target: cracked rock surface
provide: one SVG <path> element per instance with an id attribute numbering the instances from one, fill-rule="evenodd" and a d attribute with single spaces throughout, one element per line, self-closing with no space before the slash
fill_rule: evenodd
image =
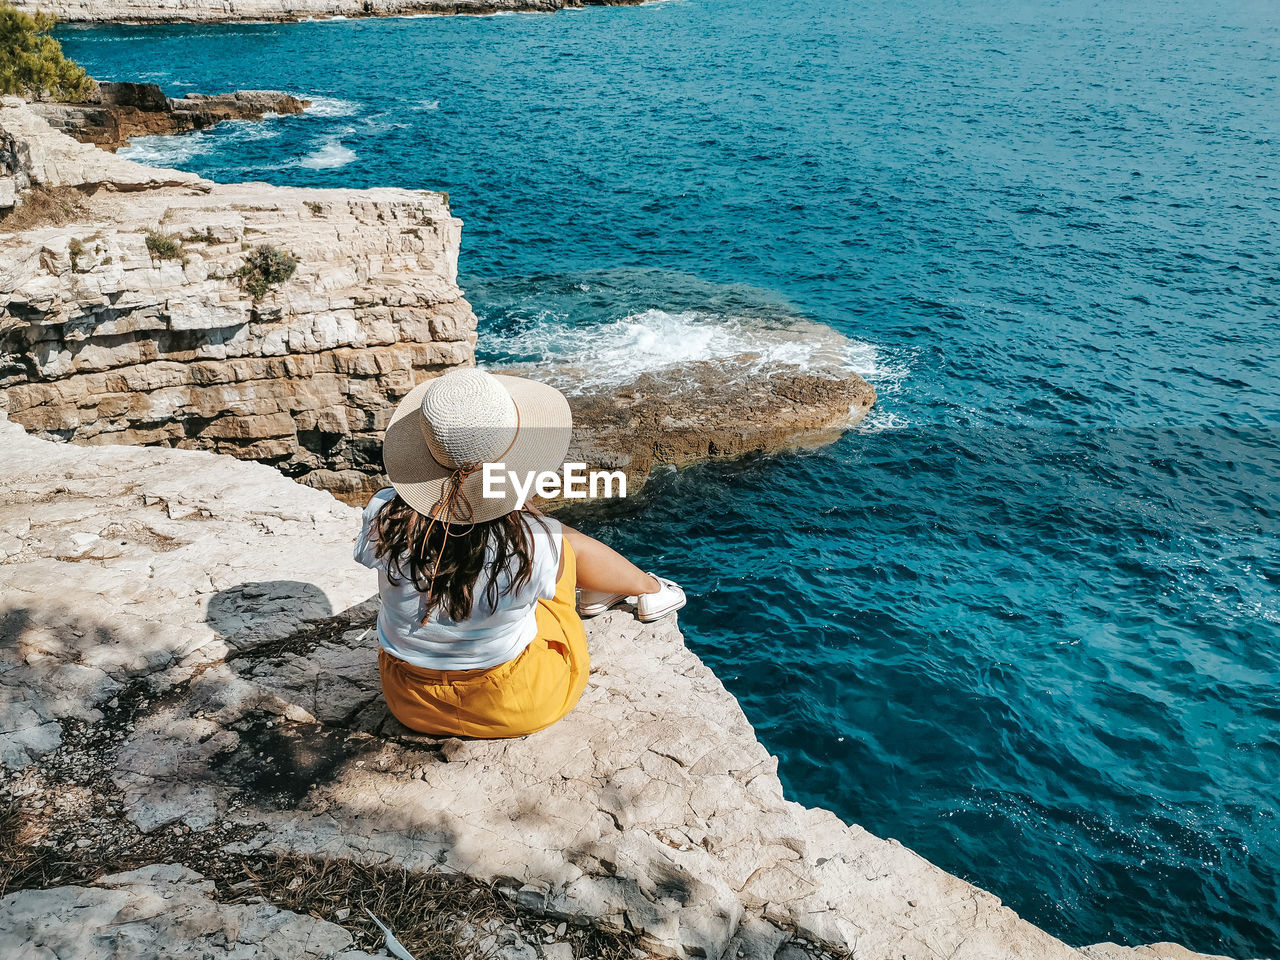
<path id="1" fill-rule="evenodd" d="M 38 439 L 0 419 L 5 462 L 0 471 L 0 624 L 0 762 L 12 783 L 36 773 L 69 728 L 96 731 L 122 702 L 142 704 L 94 748 L 104 774 L 92 784 L 133 831 L 218 838 L 220 856 L 290 854 L 452 871 L 499 884 L 522 909 L 554 920 L 638 933 L 643 947 L 667 956 L 789 957 L 794 935 L 860 957 L 1070 960 L 1165 956 L 1100 945 L 1083 954 L 1020 919 L 996 898 L 939 869 L 897 843 L 786 800 L 770 757 L 731 695 L 684 643 L 674 618 L 643 626 L 624 610 L 589 621 L 592 680 L 580 704 L 564 721 L 527 738 L 490 742 L 416 736 L 389 717 L 378 693 L 373 574 L 349 559 L 359 513 L 264 466 L 195 451 L 61 445 Z M 209 941 L 208 956 L 272 956 L 269 939 L 285 929 L 323 956 L 351 956 L 340 926 L 267 908 L 233 911 L 208 899 L 195 862 L 99 880 L 91 886 L 19 891 L 0 902 L 0 938 L 42 937 L 46 956 L 150 956 L 148 945 L 186 930 Z M 84 947 L 75 928 L 86 923 L 116 930 Z M 260 951 L 238 953 L 250 929 Z"/>
<path id="2" fill-rule="evenodd" d="M 353 937 L 339 925 L 264 905 L 220 904 L 210 897 L 213 885 L 182 865 L 155 865 L 102 878 L 95 886 L 21 891 L 2 900 L 4 917 L 0 922 L 0 955 L 45 960 L 73 957 L 200 958 L 218 956 L 234 960 L 272 957 L 307 960 L 368 960 L 370 953 L 350 949 Z"/>

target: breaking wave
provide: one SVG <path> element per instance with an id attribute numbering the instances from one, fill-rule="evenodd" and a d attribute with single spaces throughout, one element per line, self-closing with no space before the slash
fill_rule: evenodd
<path id="1" fill-rule="evenodd" d="M 547 378 L 569 393 L 625 384 L 646 373 L 674 373 L 687 364 L 705 361 L 731 361 L 744 377 L 784 367 L 813 372 L 851 370 L 871 380 L 889 372 L 873 344 L 848 339 L 830 327 L 810 322 L 789 320 L 784 324 L 771 325 L 754 319 L 693 311 L 672 312 L 651 309 L 587 327 L 572 327 L 554 315 L 546 314 L 513 329 L 486 333 L 486 352 L 499 363 L 546 365 Z"/>
<path id="2" fill-rule="evenodd" d="M 172 167 L 182 168 L 194 161 L 215 151 L 241 147 L 252 142 L 277 138 L 281 132 L 265 118 L 261 120 L 227 120 L 209 129 L 182 134 L 134 137 L 129 145 L 119 150 L 117 156 L 150 166 L 167 168 Z"/>
<path id="3" fill-rule="evenodd" d="M 310 100 L 310 104 L 304 112 L 319 117 L 344 117 L 354 115 L 361 111 L 361 105 L 353 101 L 324 96 L 307 96 L 302 97 Z"/>
<path id="4" fill-rule="evenodd" d="M 301 159 L 299 165 L 306 168 L 315 170 L 334 169 L 348 165 L 357 158 L 357 154 L 349 148 L 336 141 L 326 143 L 317 150 Z"/>

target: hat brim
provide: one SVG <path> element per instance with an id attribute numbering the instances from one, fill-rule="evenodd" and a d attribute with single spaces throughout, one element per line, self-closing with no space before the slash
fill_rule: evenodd
<path id="1" fill-rule="evenodd" d="M 428 448 L 423 430 L 421 403 L 431 380 L 417 386 L 399 402 L 385 433 L 383 449 L 384 470 L 397 494 L 417 512 L 451 522 L 471 523 L 492 521 L 516 509 L 520 497 L 507 473 L 514 473 L 523 485 L 529 476 L 562 469 L 571 438 L 572 418 L 567 400 L 556 388 L 524 378 L 494 375 L 511 397 L 517 410 L 518 424 L 514 440 L 494 469 L 502 470 L 505 481 L 491 486 L 502 495 L 486 497 L 483 468 L 469 475 L 461 484 L 461 496 L 454 501 L 448 516 L 438 514 L 454 469 L 436 461 Z"/>

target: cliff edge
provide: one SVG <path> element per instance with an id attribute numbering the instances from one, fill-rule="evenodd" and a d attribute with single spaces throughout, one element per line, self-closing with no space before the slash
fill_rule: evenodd
<path id="1" fill-rule="evenodd" d="M 519 740 L 490 742 L 420 737 L 396 724 L 380 699 L 373 630 L 375 577 L 349 558 L 359 512 L 262 466 L 202 451 L 67 445 L 40 440 L 0 417 L 0 630 L 0 794 L 16 813 L 8 850 L 42 857 L 56 868 L 0 900 L 0 951 L 88 957 L 171 955 L 174 937 L 209 955 L 364 958 L 352 945 L 353 916 L 297 914 L 202 879 L 200 873 L 232 859 L 264 872 L 272 858 L 306 856 L 312 862 L 373 864 L 400 871 L 443 871 L 495 884 L 526 914 L 593 929 L 629 932 L 643 949 L 663 956 L 796 958 L 832 948 L 857 957 L 1065 960 L 1195 956 L 1175 947 L 1073 949 L 1019 918 L 992 895 L 948 874 L 897 843 L 784 799 L 776 768 L 731 694 L 684 643 L 674 618 L 646 626 L 620 611 L 589 622 L 592 680 L 578 708 L 552 728 Z M 504 946 L 504 957 L 568 956 L 548 943 Z"/>
<path id="2" fill-rule="evenodd" d="M 46 436 L 87 444 L 122 443 L 205 449 L 272 464 L 289 476 L 360 506 L 381 486 L 381 435 L 398 400 L 424 378 L 474 362 L 476 318 L 456 281 L 462 224 L 439 193 L 391 189 L 303 189 L 257 184 L 216 184 L 186 172 L 143 167 L 66 136 L 19 99 L 0 99 L 0 386 L 10 419 Z M 828 442 L 867 413 L 876 395 L 869 383 L 837 364 L 819 372 L 776 366 L 761 371 L 758 358 L 743 354 L 572 393 L 576 456 L 593 466 L 624 470 L 634 492 L 653 468 Z M 526 373 L 572 387 L 575 371 L 538 368 Z M 164 100 L 159 88 L 145 88 L 152 101 Z M 136 100 L 139 88 L 120 84 Z"/>

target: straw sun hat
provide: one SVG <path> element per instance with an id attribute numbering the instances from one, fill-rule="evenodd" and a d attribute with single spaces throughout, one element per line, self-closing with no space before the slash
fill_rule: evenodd
<path id="1" fill-rule="evenodd" d="M 572 424 L 570 409 L 563 395 L 553 387 L 523 378 L 497 375 L 474 369 L 455 370 L 416 386 L 399 404 L 386 431 L 383 450 L 384 468 L 394 489 L 415 511 L 453 523 L 489 522 L 514 510 L 520 498 L 506 472 L 514 472 L 523 486 L 529 475 L 561 469 L 568 448 Z M 495 485 L 502 496 L 485 498 L 483 468 L 486 463 L 498 464 L 504 482 Z"/>

